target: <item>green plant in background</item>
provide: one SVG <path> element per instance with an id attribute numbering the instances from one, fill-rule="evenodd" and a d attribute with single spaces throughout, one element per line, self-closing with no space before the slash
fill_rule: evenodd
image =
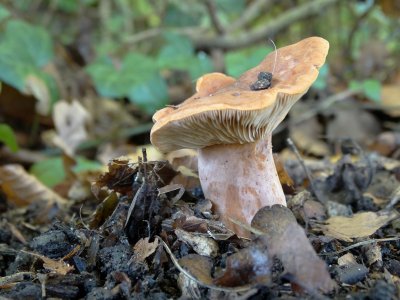
<path id="1" fill-rule="evenodd" d="M 366 79 L 368 80 L 358 81 L 354 80 L 350 82 L 350 89 L 354 90 L 359 91 L 363 94 L 369 99 L 376 102 L 380 102 L 381 100 L 381 93 L 382 85 L 380 81 L 371 79 Z"/>
<path id="2" fill-rule="evenodd" d="M 9 20 L 5 25 L 4 31 L 0 33 L 0 80 L 14 87 L 23 93 L 34 95 L 40 103 L 38 112 L 44 114 L 49 113 L 49 109 L 52 101 L 58 100 L 58 91 L 53 77 L 44 71 L 44 67 L 52 60 L 54 56 L 52 39 L 47 31 L 43 28 L 39 26 L 34 26 L 22 21 L 16 20 Z"/>
<path id="3" fill-rule="evenodd" d="M 6 124 L 1 124 L 0 122 L 0 142 L 4 143 L 7 147 L 8 146 L 10 150 L 14 152 L 18 151 L 19 147 L 18 146 L 14 132 L 11 127 Z"/>
<path id="4" fill-rule="evenodd" d="M 238 77 L 240 75 L 244 72 L 257 65 L 263 60 L 268 53 L 274 50 L 273 48 L 269 47 L 262 46 L 260 47 L 255 47 L 238 50 L 228 52 L 225 56 L 225 62 L 227 74 L 234 77 Z M 273 70 L 266 70 L 271 72 Z"/>
<path id="5" fill-rule="evenodd" d="M 87 71 L 93 80 L 97 91 L 102 97 L 119 98 L 127 98 L 147 113 L 151 114 L 156 110 L 164 106 L 168 103 L 168 89 L 166 81 L 160 73 L 164 70 L 179 70 L 188 72 L 193 81 L 204 73 L 212 71 L 212 64 L 208 56 L 202 53 L 196 54 L 192 44 L 189 39 L 172 33 L 165 33 L 165 42 L 156 56 L 151 56 L 136 52 L 129 52 L 120 62 L 104 56 L 98 59 L 87 67 Z"/>
<path id="6" fill-rule="evenodd" d="M 29 172 L 37 178 L 44 184 L 49 187 L 53 187 L 58 184 L 64 181 L 66 177 L 66 173 L 65 171 L 62 157 L 56 156 L 38 162 L 31 166 Z M 76 157 L 76 164 L 71 171 L 75 174 L 86 171 L 100 170 L 103 166 L 99 163 L 82 157 Z"/>

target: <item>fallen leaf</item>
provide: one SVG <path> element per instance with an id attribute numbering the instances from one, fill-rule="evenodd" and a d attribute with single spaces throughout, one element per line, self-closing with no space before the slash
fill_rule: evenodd
<path id="1" fill-rule="evenodd" d="M 352 242 L 354 238 L 368 237 L 376 232 L 380 228 L 384 226 L 391 221 L 398 218 L 400 215 L 395 211 L 388 212 L 381 212 L 377 213 L 373 212 L 365 212 L 357 213 L 350 217 L 337 216 L 329 218 L 324 224 L 317 225 L 324 233 L 326 235 L 343 241 Z"/>
<path id="2" fill-rule="evenodd" d="M 156 239 L 155 238 L 154 242 L 149 242 L 149 238 L 148 237 L 140 239 L 133 247 L 134 253 L 133 260 L 138 263 L 144 263 L 146 258 L 153 254 L 157 248 L 159 244 L 158 240 Z"/>
<path id="3" fill-rule="evenodd" d="M 53 110 L 53 118 L 57 134 L 53 139 L 54 144 L 61 148 L 68 155 L 73 157 L 79 145 L 89 137 L 86 128 L 86 123 L 90 120 L 90 116 L 86 109 L 76 100 L 74 100 L 70 103 L 62 100 L 56 103 Z"/>
<path id="4" fill-rule="evenodd" d="M 217 278 L 214 279 L 214 284 L 220 286 L 233 287 L 248 284 L 253 284 L 257 283 L 267 285 L 271 282 L 271 260 L 267 254 L 265 245 L 254 244 L 256 245 L 243 249 L 238 252 L 233 254 L 226 259 L 226 268 L 223 274 Z"/>
<path id="5" fill-rule="evenodd" d="M 286 194 L 293 194 L 294 192 L 294 183 L 292 179 L 287 172 L 283 163 L 280 158 L 278 154 L 273 154 L 273 158 L 280 182 L 285 193 Z"/>
<path id="6" fill-rule="evenodd" d="M 74 267 L 63 261 L 62 259 L 58 260 L 51 259 L 42 255 L 33 252 L 22 250 L 21 251 L 25 253 L 36 257 L 43 261 L 43 267 L 53 273 L 55 273 L 61 275 L 65 275 L 70 272 L 74 270 Z"/>
<path id="7" fill-rule="evenodd" d="M 175 232 L 179 240 L 186 243 L 190 245 L 196 253 L 200 255 L 207 256 L 215 257 L 218 253 L 219 250 L 218 245 L 214 240 L 206 236 L 193 233 L 190 233 L 180 229 L 176 229 Z"/>
<path id="8" fill-rule="evenodd" d="M 258 238 L 258 243 L 265 246 L 271 261 L 275 256 L 281 261 L 284 267 L 285 277 L 295 284 L 311 294 L 319 292 L 329 292 L 335 287 L 335 283 L 331 278 L 325 262 L 319 258 L 307 237 L 302 227 L 298 225 L 295 218 L 290 209 L 280 205 L 274 205 L 271 207 L 265 207 L 259 210 L 253 219 L 251 225 L 255 228 L 266 233 Z"/>
<path id="9" fill-rule="evenodd" d="M 193 276 L 201 282 L 206 284 L 211 285 L 213 280 L 211 276 L 212 260 L 208 257 L 196 254 L 189 254 L 178 260 L 179 264 Z"/>
<path id="10" fill-rule="evenodd" d="M 393 85 L 386 85 L 382 86 L 381 95 L 381 100 L 380 104 L 381 104 L 386 113 L 393 117 L 399 117 L 400 115 L 400 106 L 399 102 L 400 92 L 400 86 L 396 84 L 391 84 Z"/>
<path id="11" fill-rule="evenodd" d="M 27 173 L 23 167 L 19 165 L 11 164 L 0 167 L 0 186 L 7 197 L 7 200 L 18 206 L 26 206 L 32 203 L 41 201 L 51 203 L 56 203 L 62 205 L 67 204 L 67 201 L 45 186 L 33 176 Z"/>

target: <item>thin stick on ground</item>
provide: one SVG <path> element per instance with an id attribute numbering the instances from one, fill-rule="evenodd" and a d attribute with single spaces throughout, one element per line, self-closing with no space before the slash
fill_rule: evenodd
<path id="1" fill-rule="evenodd" d="M 321 256 L 330 256 L 337 255 L 355 248 L 366 245 L 376 243 L 383 242 L 387 242 L 400 240 L 400 237 L 390 237 L 392 238 L 373 239 L 368 240 L 359 242 L 344 248 L 338 251 L 327 253 L 318 254 Z"/>
<path id="2" fill-rule="evenodd" d="M 292 150 L 295 154 L 305 173 L 310 183 L 310 187 L 314 195 L 318 198 L 317 195 L 313 179 L 311 174 L 309 170 L 305 164 L 303 159 L 302 158 L 300 153 L 294 143 L 289 137 L 287 140 L 287 143 Z"/>

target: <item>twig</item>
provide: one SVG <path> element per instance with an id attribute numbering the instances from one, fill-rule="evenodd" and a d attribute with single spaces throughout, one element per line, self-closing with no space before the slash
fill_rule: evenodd
<path id="1" fill-rule="evenodd" d="M 7 284 L 23 281 L 29 280 L 35 277 L 33 272 L 19 272 L 14 274 L 2 277 L 0 277 L 0 287 Z"/>
<path id="2" fill-rule="evenodd" d="M 242 292 L 247 291 L 255 287 L 252 285 L 247 285 L 235 287 L 222 287 L 204 283 L 195 277 L 187 271 L 181 266 L 176 258 L 166 243 L 158 236 L 156 236 L 156 237 L 163 246 L 165 250 L 169 255 L 173 263 L 178 270 L 185 276 L 194 281 L 198 284 L 205 287 L 215 290 L 227 292 Z"/>
<path id="3" fill-rule="evenodd" d="M 225 33 L 225 29 L 222 25 L 218 17 L 217 13 L 217 9 L 214 0 L 204 0 L 204 3 L 206 7 L 209 14 L 210 19 L 213 26 L 218 35 L 222 35 Z"/>
<path id="4" fill-rule="evenodd" d="M 395 241 L 400 240 L 400 237 L 393 237 L 391 238 L 373 239 L 368 240 L 359 242 L 344 248 L 340 250 L 335 252 L 326 253 L 318 254 L 321 256 L 331 256 L 343 253 L 354 248 L 366 245 L 380 242 L 384 242 Z"/>
<path id="5" fill-rule="evenodd" d="M 384 210 L 387 211 L 391 210 L 400 200 L 400 187 L 398 187 L 394 192 L 392 197 L 391 198 L 390 202 L 388 203 Z"/>
<path id="6" fill-rule="evenodd" d="M 307 2 L 288 11 L 264 25 L 257 28 L 249 32 L 245 32 L 238 36 L 236 35 L 215 36 L 210 38 L 205 38 L 204 35 L 195 35 L 191 37 L 196 47 L 203 49 L 219 48 L 226 49 L 236 49 L 248 46 L 257 42 L 262 41 L 268 36 L 272 36 L 278 32 L 286 28 L 297 21 L 319 13 L 327 7 L 334 4 L 340 0 L 316 0 L 314 1 Z"/>
<path id="7" fill-rule="evenodd" d="M 265 232 L 264 232 L 253 227 L 249 225 L 243 223 L 235 219 L 229 217 L 229 220 L 235 224 L 249 231 L 254 234 L 259 235 L 265 235 Z M 248 239 L 248 240 L 250 239 L 246 238 L 244 239 Z"/>
<path id="8" fill-rule="evenodd" d="M 226 30 L 226 32 L 233 32 L 237 30 L 241 29 L 251 22 L 261 14 L 263 10 L 264 9 L 270 5 L 275 0 L 254 0 L 242 14 L 240 18 L 235 22 L 230 25 Z"/>
<path id="9" fill-rule="evenodd" d="M 312 191 L 315 196 L 317 196 L 316 189 L 314 185 L 313 179 L 311 174 L 309 170 L 305 164 L 303 159 L 302 158 L 300 153 L 294 143 L 289 137 L 287 140 L 287 142 L 289 146 L 295 154 L 305 173 L 310 183 L 310 186 Z"/>

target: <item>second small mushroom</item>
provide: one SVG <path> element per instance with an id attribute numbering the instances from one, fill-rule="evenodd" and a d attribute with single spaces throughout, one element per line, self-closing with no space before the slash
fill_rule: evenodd
<path id="1" fill-rule="evenodd" d="M 284 118 L 293 104 L 307 91 L 318 75 L 318 70 L 324 63 L 329 47 L 328 41 L 318 37 L 311 37 L 289 46 L 278 49 L 275 71 L 270 86 L 258 89 L 258 82 L 265 72 L 271 71 L 275 62 L 275 53 L 269 54 L 260 64 L 241 75 L 237 80 L 220 73 L 213 73 L 205 75 L 197 80 L 196 93 L 177 107 L 168 107 L 156 112 L 153 118 L 155 123 L 151 132 L 151 141 L 162 153 L 185 148 L 198 149 L 198 167 L 200 180 L 205 197 L 212 201 L 216 211 L 225 225 L 239 236 L 248 237 L 249 233 L 241 226 L 231 221 L 233 219 L 245 224 L 250 224 L 253 217 L 260 208 L 277 204 L 287 205 L 277 173 L 272 155 L 272 146 L 271 142 L 272 132 Z"/>

